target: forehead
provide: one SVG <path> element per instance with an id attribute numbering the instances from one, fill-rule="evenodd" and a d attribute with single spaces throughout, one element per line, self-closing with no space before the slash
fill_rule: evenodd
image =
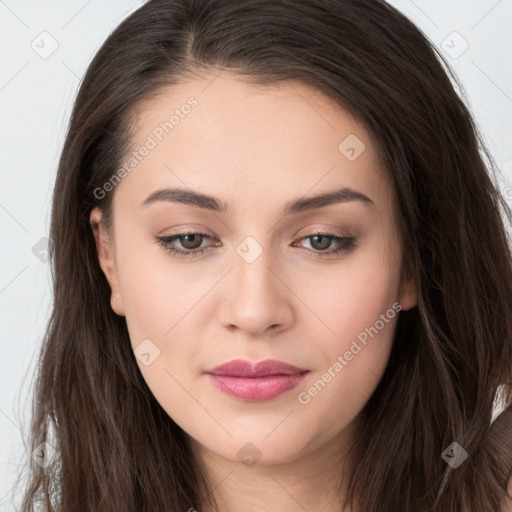
<path id="1" fill-rule="evenodd" d="M 152 97 L 138 106 L 133 131 L 133 151 L 138 152 L 144 145 L 151 148 L 122 182 L 122 187 L 138 197 L 164 186 L 180 186 L 203 190 L 213 195 L 225 198 L 227 203 L 243 191 L 244 195 L 286 201 L 292 196 L 320 193 L 341 186 L 351 187 L 371 196 L 381 197 L 381 204 L 389 194 L 371 137 L 364 127 L 332 100 L 310 86 L 297 82 L 288 81 L 270 86 L 257 86 L 245 83 L 233 75 L 224 72 L 163 87 Z"/>

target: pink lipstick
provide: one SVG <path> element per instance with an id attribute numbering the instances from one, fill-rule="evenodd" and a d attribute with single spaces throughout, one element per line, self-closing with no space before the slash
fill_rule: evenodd
<path id="1" fill-rule="evenodd" d="M 309 371 L 275 360 L 266 360 L 255 363 L 245 360 L 237 359 L 205 371 L 214 386 L 229 395 L 247 401 L 265 401 L 276 397 L 298 385 Z"/>

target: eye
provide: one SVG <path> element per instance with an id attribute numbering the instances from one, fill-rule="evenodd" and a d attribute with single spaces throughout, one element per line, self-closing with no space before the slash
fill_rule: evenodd
<path id="1" fill-rule="evenodd" d="M 209 249 L 209 247 L 200 247 L 204 239 L 210 239 L 211 237 L 205 233 L 193 232 L 188 232 L 177 235 L 157 237 L 158 243 L 168 251 L 173 254 L 183 257 L 200 254 Z M 173 245 L 175 241 L 179 241 L 185 250 L 177 248 Z"/>
<path id="2" fill-rule="evenodd" d="M 212 245 L 200 247 L 204 240 L 213 238 L 204 233 L 190 231 L 176 235 L 156 237 L 159 245 L 172 254 L 183 258 L 192 257 L 203 253 L 211 249 Z M 338 236 L 330 233 L 318 232 L 302 237 L 299 241 L 306 240 L 310 240 L 311 249 L 305 248 L 316 257 L 324 258 L 333 255 L 337 255 L 349 251 L 357 246 L 355 237 L 347 236 Z M 339 246 L 335 249 L 327 250 L 331 247 L 333 242 Z M 180 244 L 182 248 L 175 247 L 176 241 Z M 221 243 L 215 243 L 217 247 Z"/>
<path id="3" fill-rule="evenodd" d="M 352 249 L 357 248 L 355 237 L 349 236 L 340 236 L 325 232 L 318 231 L 314 233 L 301 238 L 300 241 L 304 240 L 308 240 L 313 250 L 307 249 L 315 257 L 324 258 L 333 255 L 338 255 L 342 253 L 347 253 Z M 333 242 L 338 245 L 338 247 L 330 250 L 326 250 L 332 247 Z"/>

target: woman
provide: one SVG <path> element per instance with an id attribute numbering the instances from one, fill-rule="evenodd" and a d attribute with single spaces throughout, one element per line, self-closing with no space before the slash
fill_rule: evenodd
<path id="1" fill-rule="evenodd" d="M 54 304 L 41 356 L 32 429 L 33 471 L 22 511 L 41 501 L 47 510 L 121 511 L 306 510 L 367 512 L 416 511 L 512 511 L 510 479 L 512 475 L 512 260 L 503 218 L 511 212 L 498 189 L 494 166 L 434 47 L 411 22 L 385 2 L 374 0 L 151 0 L 114 30 L 92 61 L 77 96 L 56 179 L 51 226 Z"/>

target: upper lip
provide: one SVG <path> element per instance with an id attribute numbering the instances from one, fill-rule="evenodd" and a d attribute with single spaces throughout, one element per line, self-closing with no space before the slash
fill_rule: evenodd
<path id="1" fill-rule="evenodd" d="M 262 377 L 274 375 L 291 375 L 300 374 L 308 371 L 280 361 L 269 359 L 255 363 L 246 360 L 236 359 L 207 370 L 205 373 L 223 376 L 246 377 Z"/>

